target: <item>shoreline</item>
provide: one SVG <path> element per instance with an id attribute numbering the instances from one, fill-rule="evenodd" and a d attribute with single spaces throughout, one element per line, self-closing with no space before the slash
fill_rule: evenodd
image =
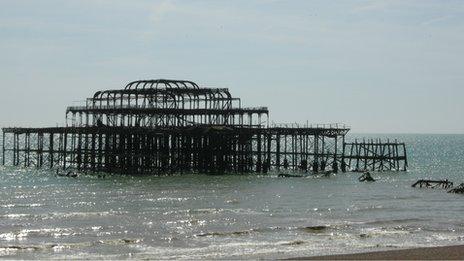
<path id="1" fill-rule="evenodd" d="M 350 254 L 344 254 L 330 255 L 318 256 L 304 257 L 292 258 L 289 260 L 462 260 L 464 257 L 464 245 L 453 245 L 451 246 L 425 247 L 421 248 L 416 248 L 392 250 L 369 252 L 365 252 Z"/>

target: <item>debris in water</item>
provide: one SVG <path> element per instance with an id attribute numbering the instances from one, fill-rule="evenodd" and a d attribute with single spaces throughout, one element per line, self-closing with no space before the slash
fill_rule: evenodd
<path id="1" fill-rule="evenodd" d="M 464 194 L 464 183 L 461 183 L 460 185 L 455 188 L 452 189 L 447 192 L 450 193 Z"/>
<path id="2" fill-rule="evenodd" d="M 365 172 L 365 173 L 357 179 L 361 182 L 366 182 L 364 181 L 370 182 L 374 182 L 375 180 L 371 175 L 369 172 Z"/>
<path id="3" fill-rule="evenodd" d="M 453 182 L 451 182 L 447 179 L 443 180 L 428 180 L 422 179 L 420 180 L 419 180 L 412 185 L 412 187 L 417 187 L 418 185 L 421 189 L 422 187 L 431 188 L 439 188 L 437 187 L 445 188 L 445 189 L 453 187 Z"/>

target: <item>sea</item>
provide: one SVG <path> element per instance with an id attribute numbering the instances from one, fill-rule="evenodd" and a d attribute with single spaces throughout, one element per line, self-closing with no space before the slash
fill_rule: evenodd
<path id="1" fill-rule="evenodd" d="M 362 183 L 358 181 L 359 173 L 341 173 L 328 176 L 310 176 L 303 178 L 279 178 L 276 173 L 267 174 L 223 175 L 190 174 L 163 176 L 97 175 L 82 175 L 77 178 L 57 176 L 52 170 L 4 166 L 0 166 L 0 257 L 11 259 L 65 259 L 72 258 L 95 259 L 234 259 L 287 258 L 432 246 L 456 245 L 464 243 L 464 195 L 447 193 L 446 189 L 411 188 L 412 184 L 420 178 L 448 179 L 458 185 L 464 181 L 464 135 L 418 135 L 379 134 L 362 136 L 396 139 L 406 142 L 410 164 L 408 172 L 373 172 L 376 182 Z M 349 140 L 357 136 L 350 135 Z"/>

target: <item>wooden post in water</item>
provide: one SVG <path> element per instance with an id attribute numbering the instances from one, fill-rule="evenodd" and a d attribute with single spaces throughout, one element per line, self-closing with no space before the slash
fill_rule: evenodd
<path id="1" fill-rule="evenodd" d="M 103 151 L 103 135 L 102 133 L 98 133 L 98 158 L 97 163 L 98 161 L 98 166 L 97 170 L 100 171 L 102 170 Z"/>
<path id="2" fill-rule="evenodd" d="M 334 173 L 338 173 L 338 169 L 337 154 L 338 142 L 338 138 L 339 137 L 335 136 L 335 145 L 334 152 L 333 167 L 333 171 Z"/>
<path id="3" fill-rule="evenodd" d="M 67 132 L 65 131 L 63 135 L 64 140 L 63 141 L 63 148 L 62 152 L 63 158 L 63 170 L 66 170 L 67 158 L 66 160 L 67 154 Z"/>
<path id="4" fill-rule="evenodd" d="M 29 133 L 26 133 L 24 136 L 24 149 L 25 147 L 24 156 L 24 167 L 28 167 L 28 160 L 30 151 L 29 146 Z"/>
<path id="5" fill-rule="evenodd" d="M 16 133 L 13 133 L 13 166 L 16 166 Z"/>
<path id="6" fill-rule="evenodd" d="M 363 153 L 365 154 L 363 154 L 365 158 L 364 159 L 364 171 L 367 171 L 368 169 L 368 157 L 369 151 L 368 153 L 367 143 L 365 139 L 363 139 Z"/>
<path id="7" fill-rule="evenodd" d="M 54 135 L 55 134 L 51 133 L 49 135 L 49 158 L 50 168 L 53 168 L 54 160 L 54 144 L 53 144 L 54 142 L 53 137 L 54 139 Z"/>
<path id="8" fill-rule="evenodd" d="M 398 151 L 399 153 L 398 146 L 398 142 L 395 138 L 395 156 L 396 162 L 395 169 L 398 170 L 400 169 L 399 155 Z"/>
<path id="9" fill-rule="evenodd" d="M 277 134 L 276 137 L 276 164 L 277 170 L 280 170 L 280 163 L 281 165 L 280 160 L 280 135 Z"/>
<path id="10" fill-rule="evenodd" d="M 5 140 L 6 136 L 4 131 L 2 134 L 3 134 L 2 145 L 2 164 L 4 167 L 5 163 Z"/>
<path id="11" fill-rule="evenodd" d="M 82 169 L 82 134 L 79 130 L 78 136 L 77 149 L 76 161 L 77 169 L 80 170 Z"/>
<path id="12" fill-rule="evenodd" d="M 321 153 L 320 153 L 322 160 L 320 162 L 319 168 L 323 173 L 326 169 L 327 163 L 326 161 L 325 152 L 326 152 L 325 145 L 325 136 L 322 136 L 321 141 Z"/>
<path id="13" fill-rule="evenodd" d="M 268 134 L 267 141 L 267 153 L 266 166 L 268 172 L 271 168 L 271 146 L 272 138 L 272 134 Z"/>
<path id="14" fill-rule="evenodd" d="M 26 139 L 28 140 L 27 145 L 27 162 L 28 168 L 31 164 L 30 163 L 30 157 L 31 147 L 30 149 L 31 145 L 30 138 L 30 133 L 27 133 L 28 138 Z"/>
<path id="15" fill-rule="evenodd" d="M 262 147 L 261 134 L 260 132 L 257 136 L 257 155 L 256 172 L 261 172 L 263 164 L 262 155 Z"/>
<path id="16" fill-rule="evenodd" d="M 408 166 L 407 153 L 405 144 L 403 142 L 402 147 L 403 145 L 404 159 L 404 166 L 403 171 L 406 171 Z"/>
<path id="17" fill-rule="evenodd" d="M 314 138 L 314 150 L 313 167 L 313 172 L 317 173 L 319 170 L 319 165 L 318 160 L 319 162 L 318 155 L 318 139 L 319 139 L 318 135 L 315 135 Z"/>
<path id="18" fill-rule="evenodd" d="M 342 150 L 342 172 L 346 172 L 347 171 L 346 166 L 345 158 L 346 148 L 345 139 L 345 135 L 343 135 L 342 138 L 342 145 L 343 143 Z"/>
<path id="19" fill-rule="evenodd" d="M 15 133 L 14 136 L 14 142 L 13 140 L 14 146 L 14 164 L 12 165 L 17 166 L 19 163 L 19 153 L 18 149 L 19 151 L 18 141 L 19 137 L 18 134 Z"/>
<path id="20" fill-rule="evenodd" d="M 41 133 L 38 134 L 37 143 L 37 148 L 38 146 L 37 155 L 37 159 L 38 163 L 37 166 L 38 168 L 42 167 L 43 161 L 43 154 L 42 156 L 43 148 L 43 134 Z"/>
<path id="21" fill-rule="evenodd" d="M 86 171 L 88 170 L 89 161 L 88 163 L 89 155 L 89 135 L 87 132 L 83 135 L 84 137 L 84 143 L 83 160 L 83 170 Z"/>
<path id="22" fill-rule="evenodd" d="M 90 158 L 91 156 L 90 162 L 91 166 L 90 167 L 92 171 L 95 171 L 96 164 L 95 162 L 96 154 L 95 156 L 96 148 L 96 142 L 95 133 L 92 133 L 91 136 L 91 147 Z"/>

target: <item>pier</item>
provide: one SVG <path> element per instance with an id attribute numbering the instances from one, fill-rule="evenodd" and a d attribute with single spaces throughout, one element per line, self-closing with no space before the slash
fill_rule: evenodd
<path id="1" fill-rule="evenodd" d="M 408 166 L 406 146 L 405 143 L 401 143 L 396 140 L 391 142 L 390 140 L 384 141 L 371 139 L 359 142 L 356 140 L 353 142 L 344 144 L 345 149 L 349 154 L 344 157 L 348 160 L 348 165 L 353 166 L 355 171 L 364 171 L 368 170 L 373 171 L 384 171 L 401 170 L 406 171 Z"/>
<path id="2" fill-rule="evenodd" d="M 345 138 L 350 129 L 342 124 L 311 125 L 307 124 L 270 124 L 268 107 L 243 107 L 240 98 L 232 96 L 227 88 L 206 88 L 189 81 L 159 79 L 135 81 L 128 84 L 122 89 L 98 91 L 81 106 L 71 106 L 66 109 L 66 125 L 62 127 L 40 128 L 3 128 L 3 165 L 73 169 L 81 171 L 100 171 L 114 173 L 139 174 L 202 173 L 266 173 L 270 171 L 322 172 L 329 171 L 334 172 L 355 170 L 407 170 L 406 145 L 392 142 L 382 143 L 346 143 Z M 404 154 L 399 154 L 400 146 Z"/>

